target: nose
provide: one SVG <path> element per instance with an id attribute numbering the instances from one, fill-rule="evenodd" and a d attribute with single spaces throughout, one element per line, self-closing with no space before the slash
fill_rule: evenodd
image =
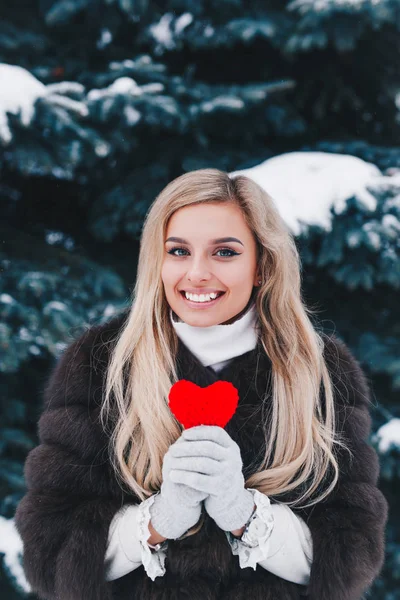
<path id="1" fill-rule="evenodd" d="M 193 283 L 197 281 L 202 281 L 210 279 L 210 272 L 205 261 L 200 258 L 193 260 L 191 265 L 188 270 L 187 277 L 188 281 Z"/>

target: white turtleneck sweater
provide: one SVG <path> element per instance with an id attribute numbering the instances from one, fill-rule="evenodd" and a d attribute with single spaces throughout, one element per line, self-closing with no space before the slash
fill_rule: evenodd
<path id="1" fill-rule="evenodd" d="M 107 581 L 119 578 L 143 564 L 147 573 L 152 579 L 165 573 L 165 551 L 151 551 L 146 542 L 150 535 L 147 525 L 150 519 L 149 507 L 154 499 L 154 495 L 139 504 L 124 506 L 115 515 L 110 525 L 108 543 L 105 560 Z M 263 552 L 264 559 L 252 562 L 287 580 L 304 585 L 308 584 L 312 558 L 312 540 L 310 531 L 306 523 L 287 506 L 283 504 L 272 504 L 268 507 L 269 517 L 273 523 L 273 528 Z M 256 347 L 259 332 L 258 319 L 254 301 L 245 313 L 231 324 L 206 327 L 194 327 L 180 320 L 170 308 L 171 322 L 178 336 L 185 345 L 201 362 L 205 366 L 210 366 L 216 371 L 220 371 L 233 357 L 241 355 Z M 235 540 L 233 546 L 230 541 L 233 553 L 239 555 L 240 566 L 249 566 L 248 557 L 253 552 L 259 552 L 256 556 L 261 556 L 259 547 L 248 549 Z M 266 510 L 260 508 L 260 513 Z"/>
<path id="2" fill-rule="evenodd" d="M 257 311 L 254 301 L 242 316 L 231 324 L 205 327 L 196 327 L 183 322 L 170 308 L 170 319 L 179 338 L 205 367 L 211 366 L 215 371 L 219 371 L 234 357 L 248 352 L 256 347 L 259 333 Z"/>

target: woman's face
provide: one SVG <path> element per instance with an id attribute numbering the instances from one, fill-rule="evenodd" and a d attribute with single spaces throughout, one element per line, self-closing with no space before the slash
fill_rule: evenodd
<path id="1" fill-rule="evenodd" d="M 242 215 L 240 208 L 231 204 L 204 204 L 182 207 L 174 213 L 169 221 L 166 234 L 162 272 L 162 279 L 167 300 L 169 305 L 182 321 L 193 326 L 204 327 L 225 323 L 230 321 L 245 309 L 249 301 L 254 286 L 258 285 L 258 279 L 256 255 L 256 242 Z M 222 296 L 214 301 L 203 303 L 186 300 L 182 292 L 191 291 L 197 295 L 215 291 L 224 292 Z M 230 237 L 236 240 L 214 242 L 216 239 Z M 173 237 L 181 240 L 172 240 Z"/>

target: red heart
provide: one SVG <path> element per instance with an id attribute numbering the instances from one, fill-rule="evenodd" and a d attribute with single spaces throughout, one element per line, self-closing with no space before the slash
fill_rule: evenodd
<path id="1" fill-rule="evenodd" d="M 237 389 L 231 382 L 220 380 L 204 388 L 188 380 L 178 380 L 171 388 L 169 395 L 169 408 L 181 424 L 187 429 L 199 425 L 215 425 L 224 427 L 232 417 L 236 410 L 239 398 L 239 394 Z"/>

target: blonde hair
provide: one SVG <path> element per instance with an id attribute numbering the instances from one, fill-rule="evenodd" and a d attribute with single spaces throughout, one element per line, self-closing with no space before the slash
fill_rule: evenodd
<path id="1" fill-rule="evenodd" d="M 241 175 L 230 178 L 226 172 L 210 168 L 189 172 L 173 180 L 160 192 L 146 216 L 142 233 L 136 281 L 132 296 L 132 304 L 125 323 L 115 342 L 107 372 L 104 402 L 100 413 L 104 428 L 107 416 L 115 410 L 115 420 L 110 437 L 110 454 L 117 478 L 143 500 L 161 488 L 163 457 L 171 444 L 180 436 L 182 428 L 168 408 L 168 396 L 171 386 L 178 378 L 175 366 L 178 339 L 172 325 L 161 278 L 167 224 L 174 212 L 185 206 L 201 203 L 233 203 L 239 207 L 256 240 L 262 284 L 256 295 L 262 345 L 272 364 L 272 408 L 269 434 L 264 423 L 266 447 L 261 468 L 246 480 L 246 487 L 255 487 L 270 497 L 304 487 L 309 479 L 310 483 L 303 494 L 287 505 L 297 505 L 317 491 L 329 468 L 333 468 L 333 480 L 325 491 L 312 500 L 308 507 L 321 500 L 331 492 L 338 479 L 338 466 L 334 454 L 334 444 L 345 446 L 335 428 L 333 387 L 323 356 L 324 341 L 310 321 L 311 309 L 305 307 L 301 297 L 300 259 L 292 236 L 269 195 L 251 179 Z M 325 402 L 321 407 L 321 382 L 324 386 Z"/>

